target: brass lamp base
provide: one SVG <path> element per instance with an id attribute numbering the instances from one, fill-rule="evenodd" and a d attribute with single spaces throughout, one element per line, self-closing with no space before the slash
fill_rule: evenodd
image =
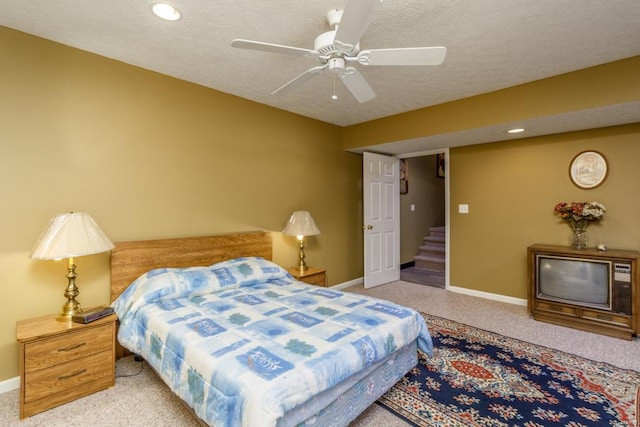
<path id="1" fill-rule="evenodd" d="M 62 306 L 62 312 L 57 316 L 56 320 L 62 322 L 68 322 L 72 321 L 72 316 L 83 311 L 80 304 L 75 298 L 79 295 L 79 290 L 75 283 L 75 279 L 77 276 L 75 272 L 75 266 L 73 258 L 69 258 L 68 262 L 67 271 L 68 285 L 64 294 L 68 301 Z"/>
<path id="2" fill-rule="evenodd" d="M 72 321 L 72 317 L 77 314 L 82 313 L 82 309 L 77 301 L 73 301 L 77 305 L 70 307 L 65 303 L 62 307 L 62 311 L 56 318 L 57 321 L 62 322 L 68 322 Z"/>
<path id="3" fill-rule="evenodd" d="M 304 241 L 304 236 L 298 236 L 298 237 L 300 244 L 299 259 L 299 263 L 298 267 L 300 271 L 300 273 L 302 273 L 306 270 L 308 270 L 308 268 L 305 262 Z"/>

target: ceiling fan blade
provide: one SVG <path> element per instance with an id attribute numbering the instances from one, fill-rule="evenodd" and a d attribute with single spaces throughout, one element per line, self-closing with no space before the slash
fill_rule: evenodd
<path id="1" fill-rule="evenodd" d="M 335 40 L 345 45 L 354 46 L 358 43 L 369 25 L 372 21 L 377 7 L 383 0 L 347 0 L 346 5 L 335 35 Z"/>
<path id="2" fill-rule="evenodd" d="M 262 51 L 285 54 L 301 56 L 310 55 L 317 55 L 317 52 L 313 50 L 288 46 L 269 43 L 248 40 L 240 39 L 234 39 L 231 44 L 232 47 L 255 50 Z"/>
<path id="3" fill-rule="evenodd" d="M 281 95 L 291 91 L 309 80 L 324 70 L 327 66 L 327 64 L 321 65 L 310 68 L 271 93 L 273 95 Z"/>
<path id="4" fill-rule="evenodd" d="M 347 67 L 340 75 L 342 81 L 347 88 L 358 101 L 358 102 L 363 103 L 370 101 L 376 97 L 375 93 L 361 73 L 355 67 Z"/>
<path id="5" fill-rule="evenodd" d="M 383 65 L 411 66 L 412 65 L 439 65 L 444 61 L 447 50 L 445 47 L 417 47 L 413 48 L 380 49 L 364 50 L 358 54 L 358 62 L 364 65 L 370 65 L 374 66 Z"/>

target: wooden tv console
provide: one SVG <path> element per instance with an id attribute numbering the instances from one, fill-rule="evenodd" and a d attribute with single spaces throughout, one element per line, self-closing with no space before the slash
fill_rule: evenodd
<path id="1" fill-rule="evenodd" d="M 638 313 L 640 306 L 640 298 L 638 283 L 640 279 L 639 268 L 640 252 L 631 250 L 614 250 L 600 251 L 596 249 L 575 249 L 570 247 L 536 244 L 528 247 L 527 252 L 529 276 L 528 299 L 528 309 L 534 319 L 545 322 L 624 339 L 631 340 L 640 330 L 640 317 Z M 537 255 L 550 256 L 558 258 L 596 260 L 616 262 L 627 262 L 631 264 L 630 298 L 630 313 L 617 312 L 610 310 L 595 308 L 579 303 L 558 302 L 537 295 L 537 276 L 536 259 Z M 616 298 L 614 289 L 610 289 L 610 298 Z"/>

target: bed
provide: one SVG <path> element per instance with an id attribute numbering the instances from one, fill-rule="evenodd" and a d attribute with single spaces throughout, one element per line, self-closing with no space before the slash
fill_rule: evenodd
<path id="1" fill-rule="evenodd" d="M 247 426 L 341 426 L 350 422 L 417 364 L 417 348 L 429 354 L 433 349 L 424 318 L 414 310 L 386 301 L 298 282 L 285 270 L 271 261 L 271 235 L 265 231 L 216 236 L 117 243 L 112 253 L 112 304 L 119 318 L 118 342 L 127 350 L 144 358 L 177 396 L 181 398 L 204 423 L 218 427 Z"/>

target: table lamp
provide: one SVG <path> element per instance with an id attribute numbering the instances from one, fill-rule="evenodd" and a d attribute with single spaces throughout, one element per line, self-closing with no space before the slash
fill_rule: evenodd
<path id="1" fill-rule="evenodd" d="M 304 241 L 305 236 L 317 235 L 321 233 L 316 225 L 311 215 L 308 211 L 295 211 L 289 219 L 283 231 L 284 234 L 289 235 L 296 236 L 300 244 L 299 259 L 299 268 L 301 273 L 308 268 L 305 262 Z"/>
<path id="2" fill-rule="evenodd" d="M 68 259 L 67 273 L 68 285 L 64 294 L 67 300 L 57 318 L 58 321 L 70 321 L 74 314 L 82 312 L 80 304 L 76 299 L 79 293 L 78 288 L 75 283 L 76 276 L 74 258 L 76 257 L 106 252 L 114 248 L 114 244 L 110 241 L 90 216 L 85 213 L 70 212 L 58 215 L 51 220 L 48 226 L 42 234 L 30 255 L 30 259 L 52 260 Z"/>

